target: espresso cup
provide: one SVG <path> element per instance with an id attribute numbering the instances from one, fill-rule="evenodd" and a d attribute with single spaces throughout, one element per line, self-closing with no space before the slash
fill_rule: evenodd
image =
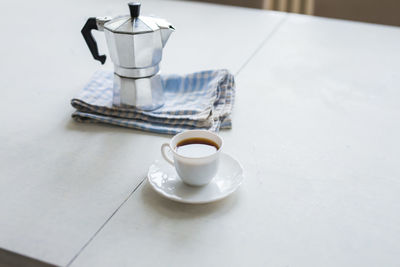
<path id="1" fill-rule="evenodd" d="M 161 147 L 161 154 L 166 161 L 175 167 L 177 173 L 183 182 L 192 186 L 202 186 L 208 184 L 213 179 L 217 172 L 219 161 L 219 156 L 222 149 L 223 141 L 220 136 L 212 132 L 205 130 L 188 130 L 174 136 L 169 143 L 164 143 Z M 167 149 L 169 149 L 172 159 L 167 154 Z"/>

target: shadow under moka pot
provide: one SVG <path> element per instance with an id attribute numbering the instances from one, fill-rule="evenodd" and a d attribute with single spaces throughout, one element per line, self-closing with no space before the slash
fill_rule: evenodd
<path id="1" fill-rule="evenodd" d="M 89 18 L 81 31 L 86 42 L 94 58 L 104 64 L 106 57 L 105 55 L 99 55 L 97 44 L 90 31 L 95 30 L 104 31 L 110 56 L 114 64 L 113 104 L 117 106 L 133 106 L 142 110 L 154 110 L 164 104 L 163 95 L 163 88 L 159 73 L 159 64 L 162 58 L 162 50 L 166 43 L 170 35 L 175 29 L 170 23 L 163 19 L 152 17 L 139 16 L 140 12 L 140 3 L 134 2 L 129 3 L 130 15 L 126 16 L 119 16 L 115 18 L 105 17 L 93 17 Z"/>

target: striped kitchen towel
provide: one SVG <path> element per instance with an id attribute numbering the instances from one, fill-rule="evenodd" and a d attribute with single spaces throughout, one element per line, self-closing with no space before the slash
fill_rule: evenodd
<path id="1" fill-rule="evenodd" d="M 205 129 L 217 132 L 221 129 L 227 129 L 232 128 L 231 115 L 235 94 L 235 87 L 234 76 L 226 70 L 216 70 L 212 71 L 204 71 L 186 75 L 161 75 L 162 82 L 164 87 L 164 98 L 165 102 L 163 106 L 153 111 L 144 111 L 133 108 L 122 107 L 113 105 L 113 72 L 107 71 L 97 71 L 90 81 L 76 98 L 72 99 L 71 104 L 76 110 L 72 115 L 73 119 L 79 122 L 90 123 L 100 122 L 125 127 L 165 134 L 175 134 L 188 129 Z"/>

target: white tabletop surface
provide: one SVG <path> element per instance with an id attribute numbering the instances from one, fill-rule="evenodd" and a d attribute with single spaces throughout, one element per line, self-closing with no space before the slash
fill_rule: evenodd
<path id="1" fill-rule="evenodd" d="M 130 195 L 143 179 L 149 165 L 158 153 L 160 144 L 170 137 L 113 127 L 78 124 L 71 120 L 70 99 L 79 92 L 95 71 L 101 67 L 98 61 L 93 60 L 80 32 L 87 18 L 93 16 L 128 14 L 127 1 L 84 1 L 77 3 L 70 1 L 60 1 L 12 2 L 1 2 L 3 33 L 0 51 L 0 88 L 1 104 L 0 159 L 0 247 L 24 255 L 57 265 L 67 265 Z M 146 1 L 143 5 L 143 14 L 153 13 L 170 20 L 176 28 L 165 49 L 162 70 L 171 73 L 188 73 L 196 70 L 226 68 L 235 73 L 239 70 L 286 15 L 277 12 L 268 13 L 257 10 L 234 8 L 188 2 Z M 104 37 L 100 32 L 97 36 L 101 51 L 107 52 Z M 103 68 L 112 70 L 112 65 L 109 60 Z"/>
<path id="2" fill-rule="evenodd" d="M 226 150 L 241 161 L 245 169 L 245 181 L 241 189 L 233 196 L 221 202 L 204 206 L 192 206 L 173 203 L 158 196 L 147 184 L 143 184 L 78 257 L 71 266 L 320 266 L 400 266 L 400 166 L 399 162 L 400 110 L 400 29 L 297 15 L 290 15 L 275 34 L 237 76 L 237 101 L 235 109 L 233 131 L 220 132 L 226 142 Z"/>
<path id="3" fill-rule="evenodd" d="M 100 66 L 91 57 L 79 32 L 87 17 L 125 13 L 125 2 L 103 1 L 79 3 L 53 2 L 2 3 L 4 32 L 0 52 L 2 110 L 1 114 L 0 177 L 0 248 L 58 265 L 85 266 L 399 266 L 400 236 L 400 143 L 398 139 L 400 135 L 400 28 L 392 27 L 190 2 L 143 1 L 143 12 L 154 13 L 173 22 L 177 29 L 167 45 L 162 67 L 165 72 L 184 73 L 204 69 L 227 68 L 236 74 L 237 91 L 232 130 L 220 132 L 225 141 L 225 151 L 240 160 L 245 170 L 245 182 L 235 194 L 217 203 L 196 206 L 175 203 L 158 196 L 144 181 L 148 166 L 159 153 L 159 146 L 169 137 L 113 127 L 77 124 L 71 121 L 69 101 Z M 106 50 L 99 33 L 100 49 Z M 112 68 L 110 62 L 103 68 Z"/>

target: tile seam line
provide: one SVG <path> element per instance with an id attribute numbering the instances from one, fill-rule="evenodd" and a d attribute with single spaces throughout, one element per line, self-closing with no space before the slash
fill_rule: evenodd
<path id="1" fill-rule="evenodd" d="M 236 78 L 239 74 L 248 64 L 258 53 L 273 36 L 281 27 L 286 21 L 290 15 L 289 13 L 285 13 L 287 14 L 282 18 L 271 32 L 267 35 L 265 39 L 264 38 L 258 47 L 257 47 L 247 60 L 243 63 L 235 74 Z"/>
<path id="2" fill-rule="evenodd" d="M 80 255 L 85 249 L 94 239 L 101 231 L 113 217 L 131 197 L 135 192 L 143 183 L 146 179 L 147 178 L 143 178 L 140 182 L 129 194 L 120 204 L 105 221 L 97 230 L 88 240 L 79 250 L 65 266 L 65 267 L 69 267 Z"/>

